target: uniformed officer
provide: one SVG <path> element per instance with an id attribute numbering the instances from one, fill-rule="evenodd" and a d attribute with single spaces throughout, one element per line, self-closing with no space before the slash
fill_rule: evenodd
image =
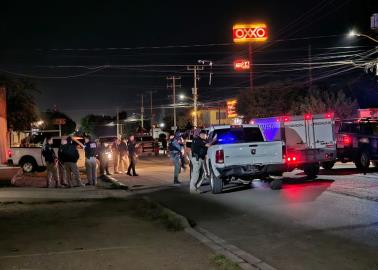
<path id="1" fill-rule="evenodd" d="M 85 139 L 84 149 L 85 151 L 85 162 L 86 170 L 88 185 L 91 185 L 96 186 L 97 180 L 97 174 L 96 167 L 97 163 L 95 158 L 97 154 L 97 146 L 96 142 L 92 141 L 90 137 L 88 135 Z"/>
<path id="2" fill-rule="evenodd" d="M 199 136 L 200 137 L 193 138 L 191 150 L 192 152 L 192 156 L 191 160 L 193 168 L 192 169 L 191 177 L 190 182 L 190 193 L 200 193 L 199 189 L 200 183 L 203 181 L 200 181 L 201 176 L 201 172 L 204 168 L 204 164 L 207 152 L 207 148 L 211 145 L 206 143 L 206 137 L 207 135 L 205 130 L 201 130 Z"/>

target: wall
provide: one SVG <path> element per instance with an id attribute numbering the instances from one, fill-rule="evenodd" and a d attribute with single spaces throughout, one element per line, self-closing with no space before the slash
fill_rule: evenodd
<path id="1" fill-rule="evenodd" d="M 6 105 L 6 91 L 4 87 L 0 87 L 0 163 L 6 163 L 8 157 L 7 156 L 7 150 L 8 146 L 7 137 L 7 117 L 6 110 L 7 112 Z"/>

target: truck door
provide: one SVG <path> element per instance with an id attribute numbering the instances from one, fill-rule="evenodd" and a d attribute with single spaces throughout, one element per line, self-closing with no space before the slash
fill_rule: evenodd
<path id="1" fill-rule="evenodd" d="M 314 142 L 314 148 L 318 149 L 322 149 L 326 148 L 331 149 L 331 148 L 335 149 L 336 148 L 334 135 L 334 122 L 332 118 L 320 118 L 318 119 L 314 119 L 312 120 L 312 124 L 313 125 L 309 126 L 310 132 L 310 133 Z"/>

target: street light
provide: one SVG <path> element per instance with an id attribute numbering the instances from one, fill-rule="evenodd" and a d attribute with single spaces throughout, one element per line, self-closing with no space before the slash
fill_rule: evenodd
<path id="1" fill-rule="evenodd" d="M 193 98 L 183 95 L 185 94 L 180 94 L 179 97 L 180 100 L 183 100 L 188 99 L 193 101 Z"/>
<path id="2" fill-rule="evenodd" d="M 164 128 L 165 127 L 165 123 L 161 123 L 159 124 L 160 128 Z"/>
<path id="3" fill-rule="evenodd" d="M 376 39 L 372 37 L 365 34 L 360 33 L 356 32 L 358 31 L 352 30 L 348 33 L 348 37 L 359 37 L 361 36 L 369 39 L 377 43 L 378 43 L 378 39 Z"/>

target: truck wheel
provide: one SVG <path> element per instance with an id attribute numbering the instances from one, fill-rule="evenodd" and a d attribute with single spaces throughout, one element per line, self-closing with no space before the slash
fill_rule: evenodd
<path id="1" fill-rule="evenodd" d="M 318 175 L 320 167 L 318 163 L 314 163 L 312 164 L 306 164 L 303 169 L 305 174 L 310 178 L 314 178 Z"/>
<path id="2" fill-rule="evenodd" d="M 25 173 L 29 173 L 34 172 L 37 168 L 37 164 L 35 160 L 31 157 L 25 157 L 27 158 L 23 158 L 20 162 L 20 166 L 23 170 Z"/>
<path id="3" fill-rule="evenodd" d="M 355 164 L 357 168 L 357 169 L 362 170 L 367 170 L 369 168 L 370 164 L 370 159 L 369 155 L 367 151 L 361 151 L 358 155 L 356 161 L 355 159 Z"/>
<path id="4" fill-rule="evenodd" d="M 270 186 L 272 190 L 280 190 L 282 187 L 282 180 L 280 179 L 274 179 L 274 180 L 270 182 Z"/>
<path id="5" fill-rule="evenodd" d="M 335 164 L 335 162 L 333 161 L 325 161 L 327 162 L 322 162 L 321 165 L 323 168 L 323 169 L 327 170 L 331 170 Z"/>
<path id="6" fill-rule="evenodd" d="M 215 176 L 211 167 L 210 168 L 210 183 L 211 189 L 213 194 L 218 194 L 222 192 L 223 188 L 223 180 L 220 178 Z"/>

